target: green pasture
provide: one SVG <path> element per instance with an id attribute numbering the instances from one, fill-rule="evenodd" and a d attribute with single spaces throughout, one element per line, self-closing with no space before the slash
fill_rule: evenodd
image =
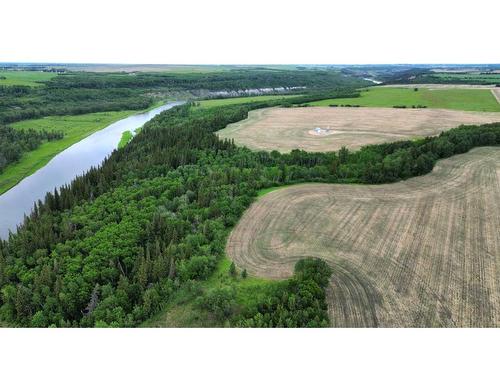
<path id="1" fill-rule="evenodd" d="M 363 90 L 360 97 L 356 98 L 328 99 L 312 102 L 308 104 L 313 106 L 348 105 L 357 105 L 367 107 L 384 107 L 405 106 L 410 108 L 414 106 L 424 106 L 428 108 L 437 108 L 457 110 L 495 112 L 500 111 L 500 105 L 493 95 L 490 89 L 428 89 L 420 88 L 416 90 L 412 88 L 397 88 L 375 87 L 369 89 Z"/>

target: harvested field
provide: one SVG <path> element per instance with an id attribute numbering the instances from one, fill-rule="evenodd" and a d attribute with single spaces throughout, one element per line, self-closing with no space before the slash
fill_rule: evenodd
<path id="1" fill-rule="evenodd" d="M 500 121 L 500 113 L 490 113 L 436 109 L 419 109 L 320 107 L 307 107 L 305 108 L 268 108 L 249 112 L 248 119 L 230 125 L 218 132 L 221 138 L 233 138 L 235 143 L 257 150 L 277 150 L 285 153 L 295 149 L 320 152 L 337 150 L 344 146 L 354 150 L 364 145 L 436 135 L 445 130 L 464 124 L 480 124 Z M 323 130 L 316 133 L 315 128 Z"/>
<path id="2" fill-rule="evenodd" d="M 430 174 L 394 184 L 374 185 L 303 184 L 276 190 L 263 196 L 249 208 L 231 234 L 227 246 L 227 253 L 239 267 L 247 269 L 249 274 L 270 279 L 283 279 L 291 276 L 295 262 L 302 257 L 311 256 L 322 258 L 330 264 L 334 272 L 327 293 L 331 323 L 337 327 L 499 327 L 500 321 L 500 147 L 484 147 L 440 161 Z"/>

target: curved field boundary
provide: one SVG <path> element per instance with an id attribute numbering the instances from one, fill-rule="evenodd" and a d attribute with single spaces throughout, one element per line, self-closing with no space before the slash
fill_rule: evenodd
<path id="1" fill-rule="evenodd" d="M 327 293 L 331 323 L 338 327 L 499 327 L 500 321 L 500 147 L 484 147 L 440 161 L 430 174 L 392 184 L 374 185 L 303 184 L 273 191 L 265 195 L 251 206 L 230 235 L 227 246 L 227 253 L 239 267 L 247 269 L 251 275 L 272 279 L 281 279 L 291 277 L 296 260 L 308 256 L 323 258 L 332 267 L 333 273 Z"/>
<path id="2" fill-rule="evenodd" d="M 294 149 L 322 152 L 327 151 L 335 151 L 346 145 L 349 149 L 357 149 L 365 145 L 436 135 L 444 131 L 462 124 L 481 124 L 500 121 L 500 112 L 476 112 L 439 109 L 416 109 L 370 108 L 366 107 L 356 108 L 335 107 L 279 108 L 275 107 L 251 111 L 247 119 L 230 125 L 216 133 L 223 138 L 234 139 L 236 144 L 246 146 L 255 150 L 262 150 L 288 152 Z M 325 131 L 320 133 L 314 131 L 318 128 Z"/>

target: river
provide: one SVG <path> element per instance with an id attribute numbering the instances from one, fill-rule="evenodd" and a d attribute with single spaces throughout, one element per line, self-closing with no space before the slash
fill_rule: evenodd
<path id="1" fill-rule="evenodd" d="M 136 114 L 111 124 L 107 127 L 74 144 L 54 157 L 48 164 L 31 175 L 25 178 L 18 184 L 0 196 L 0 238 L 6 239 L 10 231 L 16 232 L 17 227 L 23 220 L 25 215 L 29 214 L 32 210 L 35 202 L 45 197 L 46 193 L 69 183 L 76 177 L 83 174 L 93 166 L 98 166 L 117 146 L 124 131 L 128 130 L 133 131 L 142 126 L 148 121 L 161 112 L 184 102 L 171 102 L 140 114 Z"/>

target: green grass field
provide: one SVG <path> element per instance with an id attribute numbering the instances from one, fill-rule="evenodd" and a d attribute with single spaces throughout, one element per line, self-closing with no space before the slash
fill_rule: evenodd
<path id="1" fill-rule="evenodd" d="M 299 95 L 264 95 L 260 96 L 255 96 L 241 97 L 218 99 L 214 99 L 204 100 L 197 102 L 203 108 L 208 108 L 227 105 L 247 103 L 266 101 L 272 99 L 280 99 L 301 96 Z"/>
<path id="2" fill-rule="evenodd" d="M 415 105 L 425 106 L 429 108 L 437 108 L 458 110 L 496 112 L 500 111 L 500 105 L 489 89 L 425 89 L 421 88 L 415 91 L 411 88 L 392 88 L 376 87 L 361 92 L 361 97 L 357 98 L 333 99 L 329 99 L 308 103 L 313 106 L 344 105 L 357 105 L 369 107 L 383 107 L 404 106 L 411 107 Z"/>
<path id="3" fill-rule="evenodd" d="M 227 287 L 232 288 L 235 292 L 237 306 L 250 309 L 255 306 L 256 301 L 260 301 L 268 295 L 272 289 L 278 286 L 281 281 L 266 280 L 249 276 L 244 279 L 241 275 L 242 270 L 238 270 L 238 275 L 235 277 L 230 276 L 229 272 L 231 261 L 225 256 L 219 263 L 217 268 L 213 275 L 207 280 L 197 282 L 189 286 L 185 286 L 178 290 L 173 298 L 167 305 L 164 311 L 160 313 L 143 323 L 141 327 L 209 327 L 218 325 L 206 312 L 200 310 L 196 303 L 196 297 L 209 292 L 217 288 L 223 288 Z"/>
<path id="4" fill-rule="evenodd" d="M 4 85 L 11 86 L 15 85 L 36 86 L 42 85 L 43 81 L 47 81 L 56 76 L 57 73 L 34 71 L 6 71 L 0 70 L 0 85 Z"/>
<path id="5" fill-rule="evenodd" d="M 290 187 L 291 186 L 298 186 L 303 184 L 304 183 L 293 183 L 291 184 L 283 185 L 260 189 L 257 193 L 257 197 L 259 198 L 265 195 L 274 191 Z M 319 184 L 321 182 L 308 182 L 304 184 L 310 185 L 318 183 Z"/>
<path id="6" fill-rule="evenodd" d="M 288 185 L 283 185 L 285 186 L 278 186 L 266 188 L 262 189 L 257 192 L 257 197 L 261 197 L 271 192 L 278 190 L 287 186 Z"/>
<path id="7" fill-rule="evenodd" d="M 118 145 L 118 149 L 120 149 L 126 146 L 130 141 L 133 138 L 134 134 L 130 131 L 128 130 L 124 132 L 123 133 Z"/>
<path id="8" fill-rule="evenodd" d="M 0 175 L 0 195 L 11 188 L 24 178 L 44 166 L 56 155 L 73 144 L 116 121 L 136 113 L 136 111 L 120 111 L 116 112 L 106 112 L 96 113 L 74 116 L 54 116 L 37 119 L 23 121 L 10 125 L 15 129 L 28 129 L 64 131 L 64 138 L 59 140 L 44 143 L 38 148 L 23 155 L 20 161 L 7 167 Z"/>

